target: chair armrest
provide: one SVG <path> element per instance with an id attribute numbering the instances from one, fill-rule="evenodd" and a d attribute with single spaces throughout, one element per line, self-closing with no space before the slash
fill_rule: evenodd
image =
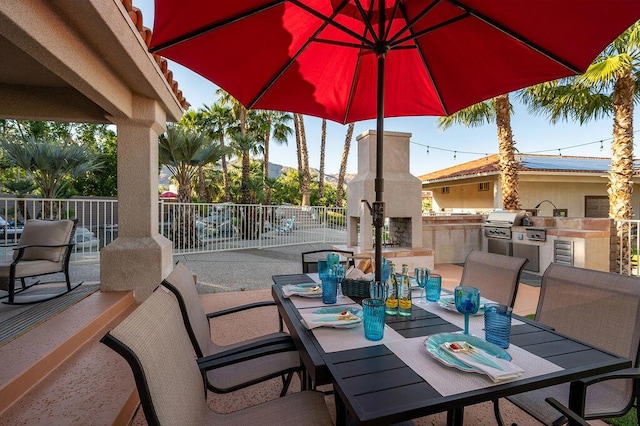
<path id="1" fill-rule="evenodd" d="M 610 373 L 586 378 L 578 380 L 587 386 L 600 382 L 608 380 L 621 379 L 640 379 L 640 368 L 629 368 L 621 370 L 615 371 Z"/>
<path id="2" fill-rule="evenodd" d="M 552 406 L 566 417 L 571 420 L 581 425 L 586 426 L 590 425 L 581 417 L 564 405 L 555 399 L 556 398 L 548 397 L 544 400 Z"/>
<path id="3" fill-rule="evenodd" d="M 202 371 L 207 371 L 218 368 L 224 367 L 260 357 L 278 353 L 294 351 L 296 350 L 292 340 L 288 342 L 273 344 L 239 352 L 235 350 L 226 351 L 201 358 L 197 360 L 199 369 Z"/>
<path id="4" fill-rule="evenodd" d="M 222 310 L 206 314 L 207 318 L 210 319 L 242 311 L 255 308 L 270 306 L 276 306 L 275 301 L 262 301 L 243 305 Z"/>

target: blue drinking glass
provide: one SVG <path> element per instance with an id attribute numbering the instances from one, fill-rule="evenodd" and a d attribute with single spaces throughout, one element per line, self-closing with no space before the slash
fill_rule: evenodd
<path id="1" fill-rule="evenodd" d="M 429 269 L 427 268 L 416 267 L 414 271 L 414 277 L 418 286 L 421 290 L 420 295 L 415 304 L 424 304 L 423 299 L 425 288 L 427 284 L 429 277 Z"/>
<path id="2" fill-rule="evenodd" d="M 455 302 L 456 309 L 465 316 L 464 330 L 464 334 L 469 334 L 468 330 L 469 326 L 469 316 L 477 313 L 480 306 L 480 291 L 478 288 L 467 286 L 459 286 L 454 289 Z"/>
<path id="3" fill-rule="evenodd" d="M 336 276 L 331 274 L 327 275 L 324 275 L 322 279 L 322 298 L 324 304 L 335 304 L 337 301 L 337 286 L 338 280 Z"/>
<path id="4" fill-rule="evenodd" d="M 436 302 L 440 299 L 442 282 L 442 277 L 437 274 L 431 274 L 428 279 L 426 285 L 426 297 L 428 302 Z"/>
<path id="5" fill-rule="evenodd" d="M 385 302 L 381 299 L 366 298 L 362 300 L 364 328 L 365 338 L 372 341 L 379 341 L 384 337 L 385 317 Z"/>
<path id="6" fill-rule="evenodd" d="M 510 343 L 511 320 L 512 314 L 512 308 L 501 304 L 487 303 L 484 307 L 484 318 L 485 340 L 502 348 L 508 348 Z"/>
<path id="7" fill-rule="evenodd" d="M 324 275 L 325 276 L 330 275 L 331 271 L 331 270 L 326 260 L 320 260 L 317 262 L 317 266 L 319 277 L 322 281 Z"/>

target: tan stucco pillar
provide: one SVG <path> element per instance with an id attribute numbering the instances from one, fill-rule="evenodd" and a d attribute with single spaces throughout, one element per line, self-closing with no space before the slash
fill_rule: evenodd
<path id="1" fill-rule="evenodd" d="M 170 272 L 172 268 L 172 246 L 170 241 L 159 234 L 158 213 L 158 135 L 165 130 L 166 115 L 160 106 L 154 101 L 147 98 L 134 98 L 133 119 L 116 120 L 118 139 L 117 169 L 118 195 L 118 238 L 100 251 L 100 269 L 101 291 L 135 290 L 136 300 L 141 301 L 147 298 L 152 292 Z"/>

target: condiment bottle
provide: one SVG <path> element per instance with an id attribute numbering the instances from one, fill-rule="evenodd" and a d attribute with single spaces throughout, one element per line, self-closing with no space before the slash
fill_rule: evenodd
<path id="1" fill-rule="evenodd" d="M 409 271 L 408 264 L 402 264 L 402 271 L 400 281 L 398 285 L 398 314 L 402 316 L 411 316 L 412 304 L 411 286 L 408 269 Z"/>
<path id="2" fill-rule="evenodd" d="M 398 311 L 398 284 L 396 278 L 395 269 L 395 265 L 390 262 L 389 265 L 390 270 L 388 282 L 388 293 L 386 301 L 385 313 L 388 315 L 397 315 Z"/>

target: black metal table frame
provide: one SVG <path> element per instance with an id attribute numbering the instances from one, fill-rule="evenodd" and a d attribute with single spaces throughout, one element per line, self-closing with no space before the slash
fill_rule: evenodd
<path id="1" fill-rule="evenodd" d="M 274 275 L 272 293 L 280 314 L 291 334 L 313 386 L 333 383 L 336 394 L 337 425 L 346 424 L 348 414 L 359 423 L 369 425 L 393 423 L 447 411 L 447 425 L 462 425 L 465 406 L 471 405 L 562 383 L 571 382 L 572 395 L 581 395 L 576 391 L 581 385 L 577 380 L 630 367 L 631 361 L 579 342 L 555 332 L 546 326 L 524 318 L 518 317 L 524 324 L 512 326 L 512 343 L 560 366 L 564 369 L 557 372 L 448 396 L 442 396 L 387 348 L 381 345 L 326 354 L 311 332 L 302 326 L 298 310 L 291 301 L 283 297 L 281 285 L 309 282 L 309 277 L 305 274 Z M 414 306 L 414 314 L 410 320 L 387 317 L 387 324 L 406 337 L 426 336 L 432 334 L 460 329 L 437 316 Z M 570 396 L 569 406 L 575 410 L 582 402 Z"/>

